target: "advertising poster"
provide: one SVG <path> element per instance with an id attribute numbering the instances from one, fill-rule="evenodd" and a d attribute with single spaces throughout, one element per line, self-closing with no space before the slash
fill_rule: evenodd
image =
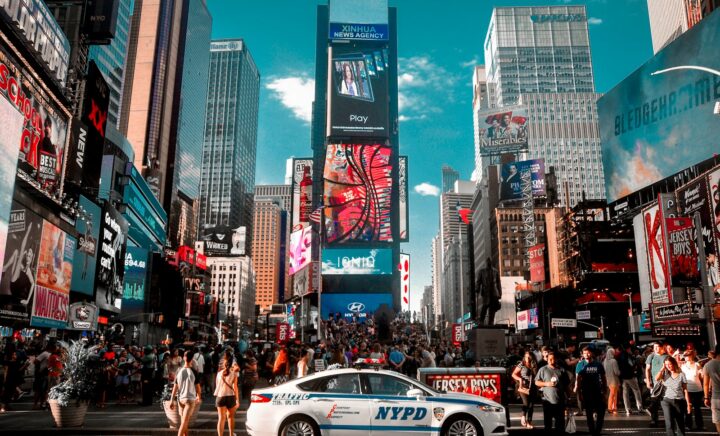
<path id="1" fill-rule="evenodd" d="M 62 183 L 61 173 L 65 154 L 68 130 L 69 114 L 36 83 L 31 75 L 24 71 L 14 59 L 4 49 L 0 49 L 0 97 L 9 101 L 25 116 L 19 144 L 18 165 L 17 164 L 18 176 L 51 198 L 60 194 Z"/>
<path id="2" fill-rule="evenodd" d="M 389 121 L 388 80 L 389 71 L 385 68 L 387 52 L 384 45 L 373 43 L 352 42 L 344 44 L 332 44 L 328 51 L 330 56 L 329 69 L 328 92 L 329 104 L 327 137 L 374 137 L 385 138 L 390 136 Z"/>
<path id="3" fill-rule="evenodd" d="M 720 77 L 710 70 L 720 71 L 720 57 L 711 50 L 702 50 L 701 47 L 720 47 L 720 14 L 711 14 L 660 51 L 646 63 L 598 100 L 599 131 L 601 135 L 604 173 L 607 190 L 607 198 L 610 202 L 658 181 L 708 158 L 718 151 L 717 139 L 720 135 L 720 125 L 712 108 L 720 98 Z"/>
<path id="4" fill-rule="evenodd" d="M 0 96 L 0 269 L 3 261 L 8 227 L 8 220 L 12 206 L 12 200 L 16 176 L 18 155 L 19 150 L 18 147 L 23 132 L 24 118 L 18 109 L 6 98 Z"/>
<path id="5" fill-rule="evenodd" d="M 310 289 L 310 274 L 311 268 L 304 268 L 294 274 L 292 278 L 293 288 L 293 295 L 303 297 L 309 293 Z"/>
<path id="6" fill-rule="evenodd" d="M 479 125 L 478 130 L 480 149 L 480 154 L 484 156 L 500 155 L 500 154 L 527 150 L 528 146 L 528 138 L 527 125 L 528 117 L 527 108 L 521 106 L 498 109 L 494 109 L 485 111 L 480 111 L 478 115 Z"/>
<path id="7" fill-rule="evenodd" d="M 105 135 L 110 97 L 109 87 L 98 67 L 92 59 L 88 66 L 88 72 L 85 86 L 83 108 L 80 120 L 88 127 L 87 138 L 81 159 L 82 177 L 82 186 L 87 189 L 96 189 L 99 185 Z M 80 156 L 69 156 L 69 159 L 76 159 Z"/>
<path id="8" fill-rule="evenodd" d="M 534 160 L 522 161 L 503 164 L 501 169 L 500 196 L 501 200 L 522 200 L 522 186 L 521 177 L 523 172 L 529 169 L 531 173 L 532 192 L 533 196 L 542 196 L 546 195 L 545 184 L 545 167 L 543 158 Z"/>
<path id="9" fill-rule="evenodd" d="M 122 310 L 123 314 L 139 314 L 144 312 L 145 292 L 146 281 L 148 272 L 148 250 L 144 248 L 128 246 L 126 249 L 124 267 L 124 276 Z"/>
<path id="10" fill-rule="evenodd" d="M 337 319 L 343 318 L 347 320 L 353 320 L 363 322 L 368 316 L 372 316 L 381 306 L 385 306 L 392 311 L 393 298 L 391 293 L 323 293 L 322 298 L 322 318 L 327 319 L 332 316 Z"/>
<path id="11" fill-rule="evenodd" d="M 708 178 L 708 185 L 710 189 L 710 195 L 712 215 L 712 231 L 714 235 L 715 243 L 715 248 L 714 255 L 706 259 L 708 271 L 708 285 L 712 287 L 717 299 L 720 299 L 720 166 L 709 173 Z"/>
<path id="12" fill-rule="evenodd" d="M 399 242 L 409 242 L 409 218 L 408 195 L 408 160 L 407 156 L 400 156 L 398 163 L 399 216 Z"/>
<path id="13" fill-rule="evenodd" d="M 324 213 L 326 238 L 328 243 L 352 241 L 381 242 L 392 242 L 392 167 L 390 163 L 391 148 L 377 144 L 367 145 L 332 144 L 327 146 L 326 161 L 324 171 Z"/>
<path id="14" fill-rule="evenodd" d="M 498 322 L 501 320 L 505 320 L 509 323 L 516 318 L 516 308 L 515 304 L 516 300 L 516 294 L 523 292 L 528 290 L 529 284 L 523 276 L 509 276 L 507 277 L 500 277 L 501 293 L 500 310 L 496 313 L 495 318 Z"/>
<path id="15" fill-rule="evenodd" d="M 643 211 L 643 221 L 644 237 L 646 242 L 645 251 L 647 253 L 648 273 L 650 283 L 651 303 L 671 303 L 670 296 L 669 280 L 667 274 L 667 258 L 663 230 L 663 220 L 661 211 L 657 203 L 656 203 Z"/>
<path id="16" fill-rule="evenodd" d="M 530 281 L 534 283 L 545 283 L 545 264 L 544 259 L 545 247 L 545 243 L 540 243 L 529 248 L 530 277 Z"/>
<path id="17" fill-rule="evenodd" d="M 485 397 L 496 402 L 501 403 L 503 386 L 502 381 L 504 374 L 494 373 L 478 373 L 477 369 L 473 368 L 450 368 L 449 370 L 438 373 L 432 374 L 440 371 L 433 369 L 427 370 L 428 374 L 422 374 L 426 370 L 421 371 L 421 380 L 426 384 L 438 390 L 450 393 L 462 393 Z M 441 415 L 438 419 L 442 419 Z M 434 413 L 441 413 L 437 411 Z"/>
<path id="18" fill-rule="evenodd" d="M 69 305 L 68 316 L 68 321 L 66 329 L 71 330 L 88 330 L 93 331 L 97 330 L 98 316 L 98 308 L 94 304 L 81 302 L 77 302 Z"/>
<path id="19" fill-rule="evenodd" d="M 322 250 L 322 275 L 390 275 L 393 273 L 392 257 L 392 249 L 388 248 L 372 249 L 363 249 L 327 248 Z"/>
<path id="20" fill-rule="evenodd" d="M 101 227 L 99 240 L 98 259 L 96 269 L 96 303 L 100 309 L 116 312 L 120 311 L 123 294 L 123 283 L 126 241 L 126 235 L 128 230 L 127 221 L 109 204 L 102 210 Z"/>
<path id="21" fill-rule="evenodd" d="M 703 176 L 697 178 L 684 186 L 676 190 L 677 204 L 679 215 L 692 218 L 699 211 L 702 228 L 700 230 L 702 235 L 704 252 L 707 260 L 712 257 L 717 257 L 716 254 L 715 242 L 713 237 L 714 221 L 715 216 L 711 206 L 711 198 L 708 183 L 708 178 Z"/>
<path id="22" fill-rule="evenodd" d="M 289 263 L 289 275 L 293 275 L 305 267 L 311 262 L 312 252 L 312 226 L 307 226 L 300 230 L 295 231 L 291 233 L 290 239 L 289 256 L 288 255 Z"/>
<path id="23" fill-rule="evenodd" d="M 19 203 L 13 201 L 8 223 L 7 240 L 5 249 L 2 276 L 0 280 L 0 319 L 11 322 L 18 321 L 23 324 L 29 323 L 30 311 L 32 307 L 32 299 L 35 291 L 38 257 L 43 226 L 43 219 Z"/>
<path id="24" fill-rule="evenodd" d="M 245 242 L 245 226 L 234 230 L 226 226 L 220 226 L 205 230 L 205 234 L 202 238 L 203 246 L 203 251 L 206 256 L 232 256 L 244 254 Z"/>
<path id="25" fill-rule="evenodd" d="M 313 210 L 312 203 L 312 188 L 313 160 L 311 158 L 293 159 L 292 200 L 292 232 L 310 225 L 310 214 Z"/>
<path id="26" fill-rule="evenodd" d="M 539 327 L 539 323 L 538 308 L 532 308 L 527 310 L 517 312 L 517 316 L 516 318 L 517 322 L 516 327 L 517 330 L 523 330 L 534 329 Z"/>
<path id="27" fill-rule="evenodd" d="M 410 311 L 410 254 L 400 253 L 400 261 L 399 268 L 400 274 L 401 296 L 401 311 Z"/>
<path id="28" fill-rule="evenodd" d="M 453 345 L 458 346 L 464 341 L 464 337 L 463 326 L 461 323 L 455 323 L 453 324 L 452 325 L 452 341 Z"/>
<path id="29" fill-rule="evenodd" d="M 73 262 L 73 271 L 75 271 L 72 277 L 71 290 L 77 292 L 92 296 L 94 292 L 94 284 L 97 259 L 97 254 L 99 247 L 100 224 L 102 212 L 99 206 L 84 196 L 81 195 L 79 199 L 79 205 L 85 213 L 76 219 L 76 229 L 80 235 L 78 239 L 77 250 Z"/>
<path id="30" fill-rule="evenodd" d="M 648 265 L 648 255 L 644 221 L 644 213 L 639 213 L 633 217 L 633 231 L 635 239 L 635 250 L 638 269 L 638 274 L 641 302 L 642 310 L 648 310 L 649 305 L 652 301 L 652 294 L 650 282 L 650 275 Z"/>
<path id="31" fill-rule="evenodd" d="M 50 222 L 44 221 L 39 251 L 34 301 L 30 324 L 34 327 L 63 328 L 67 325 L 68 317 L 69 297 L 75 247 L 76 241 Z"/>
<path id="32" fill-rule="evenodd" d="M 692 218 L 682 217 L 666 218 L 667 240 L 667 245 L 669 257 L 670 278 L 672 286 L 679 287 L 698 287 L 701 283 L 700 271 L 698 261 L 698 252 L 695 240 L 695 232 Z"/>

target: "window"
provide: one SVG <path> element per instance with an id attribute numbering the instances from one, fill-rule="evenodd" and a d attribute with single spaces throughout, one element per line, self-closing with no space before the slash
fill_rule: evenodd
<path id="1" fill-rule="evenodd" d="M 305 391 L 337 393 L 346 394 L 361 394 L 358 374 L 340 374 L 335 376 L 325 377 L 298 384 L 298 388 Z"/>
<path id="2" fill-rule="evenodd" d="M 411 383 L 396 377 L 382 374 L 367 374 L 368 379 L 371 392 L 369 394 L 378 395 L 400 396 L 405 397 L 410 389 L 418 389 L 419 387 L 412 384 Z"/>

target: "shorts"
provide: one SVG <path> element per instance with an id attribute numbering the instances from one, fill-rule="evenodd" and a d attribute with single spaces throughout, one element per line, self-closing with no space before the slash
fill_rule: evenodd
<path id="1" fill-rule="evenodd" d="M 216 397 L 215 403 L 216 407 L 224 407 L 228 409 L 231 409 L 236 406 L 236 399 L 234 395 L 230 395 L 232 396 L 222 396 Z"/>
<path id="2" fill-rule="evenodd" d="M 712 420 L 713 424 L 717 424 L 720 423 L 720 399 L 713 399 L 715 398 L 711 399 L 711 404 Z"/>

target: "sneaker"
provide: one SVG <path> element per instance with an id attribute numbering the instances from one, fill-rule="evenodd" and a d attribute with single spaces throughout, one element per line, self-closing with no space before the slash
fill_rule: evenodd
<path id="1" fill-rule="evenodd" d="M 652 416 L 652 414 L 650 410 L 648 409 L 642 409 L 641 408 L 640 413 L 644 413 L 648 415 L 648 416 Z"/>
<path id="2" fill-rule="evenodd" d="M 631 416 L 631 412 L 630 410 L 626 410 L 625 413 L 626 416 Z"/>

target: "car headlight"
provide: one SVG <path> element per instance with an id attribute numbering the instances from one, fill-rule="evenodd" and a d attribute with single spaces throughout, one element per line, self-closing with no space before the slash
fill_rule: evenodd
<path id="1" fill-rule="evenodd" d="M 478 406 L 481 411 L 486 412 L 504 413 L 504 409 L 503 407 L 487 405 L 482 405 Z"/>

